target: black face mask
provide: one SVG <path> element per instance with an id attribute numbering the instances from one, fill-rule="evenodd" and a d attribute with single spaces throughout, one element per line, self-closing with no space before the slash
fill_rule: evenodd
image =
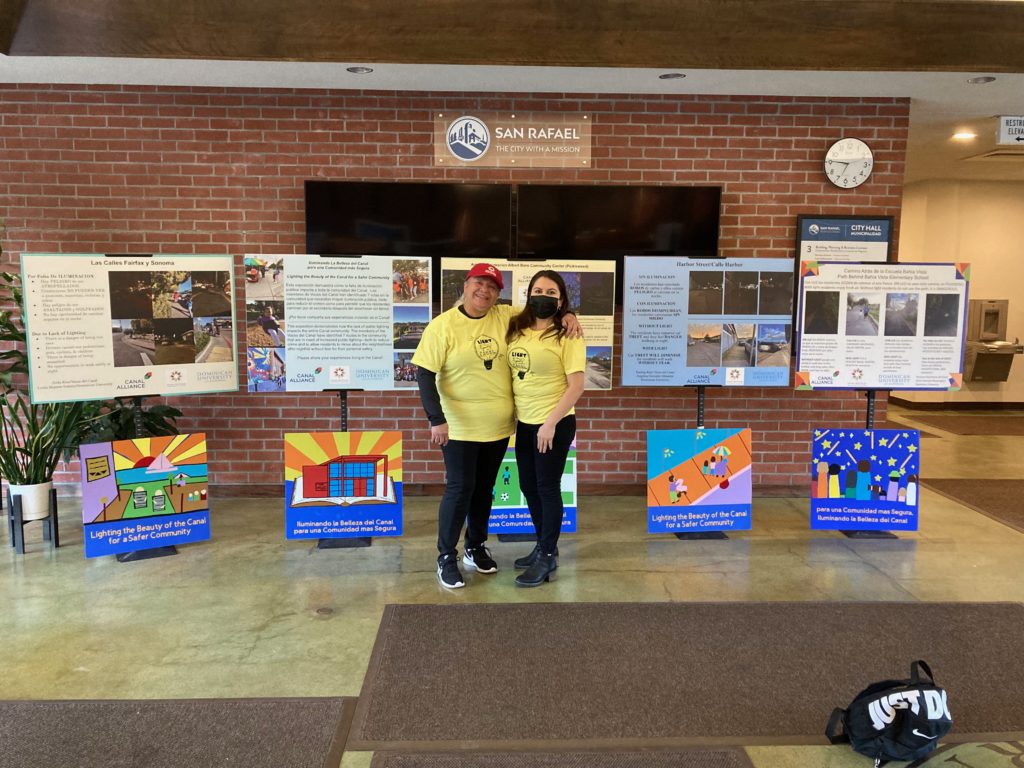
<path id="1" fill-rule="evenodd" d="M 546 319 L 555 316 L 558 310 L 559 300 L 551 296 L 537 295 L 531 295 L 528 299 L 528 305 L 534 316 L 540 319 Z"/>

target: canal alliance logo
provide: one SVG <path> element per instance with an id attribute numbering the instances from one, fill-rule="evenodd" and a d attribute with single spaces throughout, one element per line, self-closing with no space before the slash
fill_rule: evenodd
<path id="1" fill-rule="evenodd" d="M 470 162 L 480 159 L 487 152 L 490 142 L 490 134 L 485 122 L 473 116 L 461 116 L 448 125 L 446 141 L 449 151 L 457 158 L 464 161 Z"/>

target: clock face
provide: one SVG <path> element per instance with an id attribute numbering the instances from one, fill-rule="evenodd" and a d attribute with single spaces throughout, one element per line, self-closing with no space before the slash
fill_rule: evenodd
<path id="1" fill-rule="evenodd" d="M 873 166 L 873 156 L 871 150 L 863 141 L 853 138 L 844 138 L 834 143 L 827 151 L 824 162 L 824 170 L 827 177 L 832 183 L 841 188 L 851 188 L 856 187 L 865 182 L 871 174 Z"/>

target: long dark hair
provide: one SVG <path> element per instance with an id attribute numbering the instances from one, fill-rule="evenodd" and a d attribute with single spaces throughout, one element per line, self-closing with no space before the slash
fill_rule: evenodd
<path id="1" fill-rule="evenodd" d="M 527 290 L 527 303 L 534 285 L 539 278 L 546 278 L 554 282 L 558 287 L 560 293 L 559 306 L 552 323 L 542 334 L 541 339 L 552 334 L 558 342 L 564 337 L 566 332 L 561 318 L 570 311 L 568 295 L 566 285 L 562 277 L 558 272 L 551 270 L 540 270 L 532 277 Z M 506 339 L 507 344 L 523 335 L 525 329 L 530 328 L 537 319 L 528 303 L 519 314 L 513 317 L 510 321 Z"/>

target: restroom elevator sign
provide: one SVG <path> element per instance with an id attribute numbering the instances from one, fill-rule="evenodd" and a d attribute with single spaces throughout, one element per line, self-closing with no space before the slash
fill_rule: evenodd
<path id="1" fill-rule="evenodd" d="M 997 144 L 1001 145 L 1024 146 L 1024 116 L 999 116 L 999 127 Z"/>

